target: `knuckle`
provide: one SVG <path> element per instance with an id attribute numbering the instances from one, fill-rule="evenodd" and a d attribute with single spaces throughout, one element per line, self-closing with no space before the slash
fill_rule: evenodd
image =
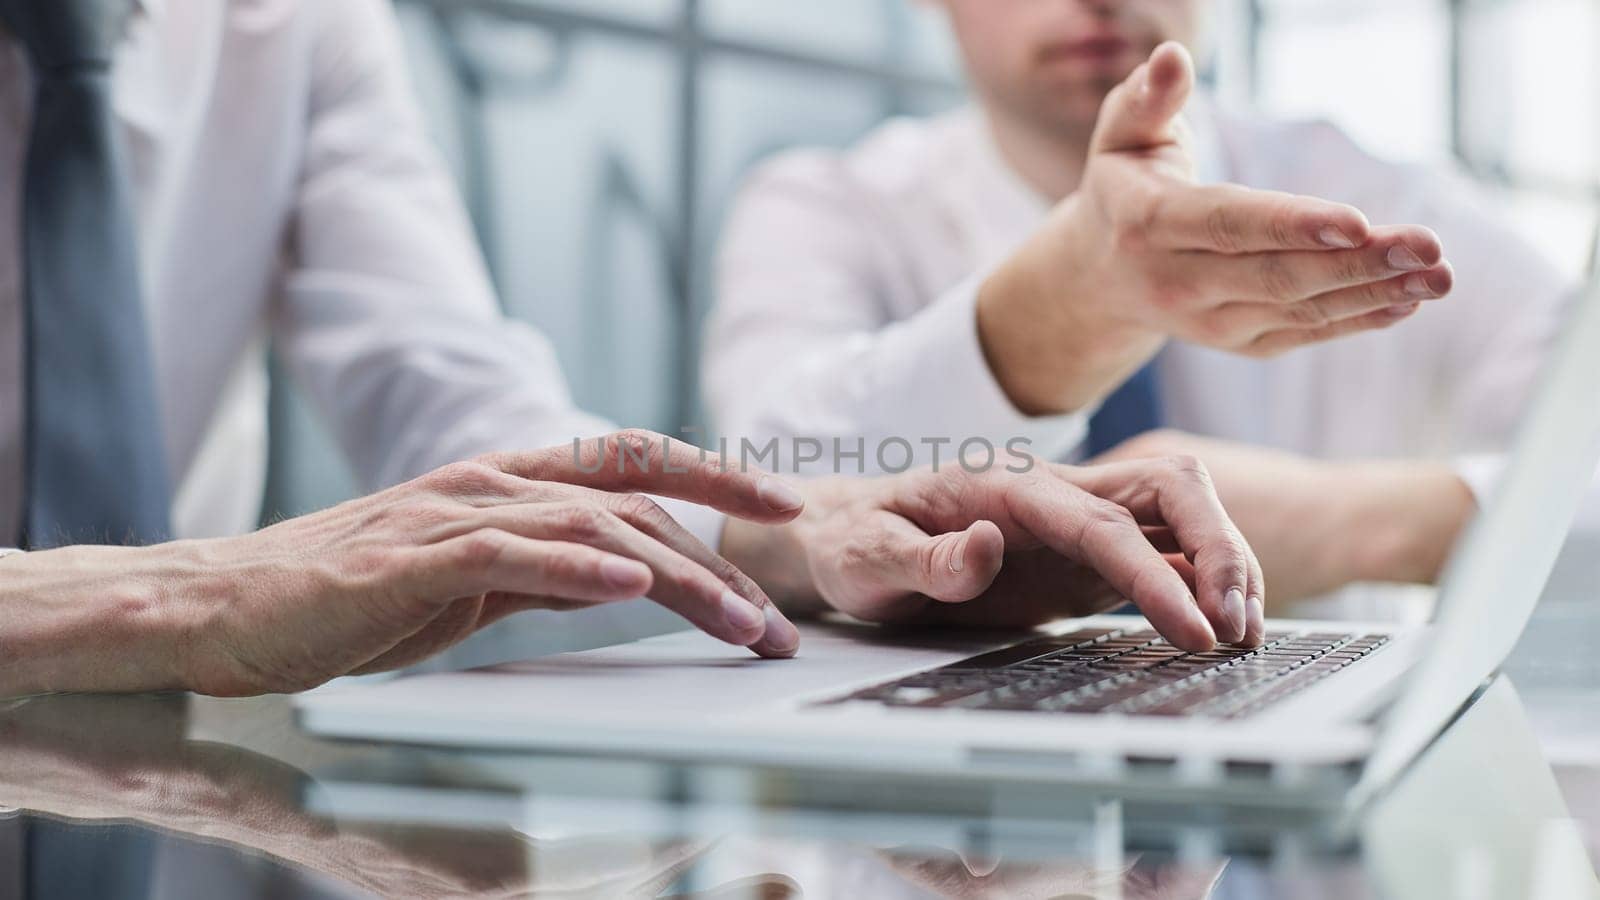
<path id="1" fill-rule="evenodd" d="M 719 459 L 708 454 L 685 467 L 689 470 L 689 479 L 713 497 L 723 497 L 740 484 L 744 477 L 728 467 Z"/>
<path id="2" fill-rule="evenodd" d="M 1114 226 L 1111 233 L 1111 240 L 1114 251 L 1119 255 L 1131 256 L 1144 253 L 1150 246 L 1148 232 L 1145 227 L 1133 222 L 1124 222 Z"/>
<path id="3" fill-rule="evenodd" d="M 566 534 L 576 540 L 586 543 L 595 541 L 610 530 L 610 516 L 602 509 L 586 504 L 572 504 L 562 508 L 560 513 L 561 525 Z"/>
<path id="4" fill-rule="evenodd" d="M 1381 282 L 1369 282 L 1346 292 L 1344 296 L 1350 298 L 1340 304 L 1340 319 L 1364 313 L 1372 309 L 1392 304 L 1394 296 L 1401 292 L 1396 286 Z"/>
<path id="5" fill-rule="evenodd" d="M 720 582 L 713 584 L 714 578 L 703 569 L 686 559 L 681 559 L 671 564 L 666 580 L 674 590 L 683 595 L 714 597 L 720 596 Z"/>
<path id="6" fill-rule="evenodd" d="M 1128 192 L 1118 207 L 1117 213 L 1113 216 L 1112 237 L 1114 247 L 1120 252 L 1132 254 L 1144 253 L 1152 247 L 1152 235 L 1156 233 L 1166 215 L 1167 205 L 1160 191 L 1147 188 L 1140 188 Z"/>
<path id="7" fill-rule="evenodd" d="M 1317 337 L 1324 340 L 1371 331 L 1382 331 L 1404 320 L 1404 316 L 1397 319 L 1386 309 L 1377 309 L 1344 321 L 1333 323 L 1318 332 Z"/>
<path id="8" fill-rule="evenodd" d="M 539 567 L 556 583 L 569 584 L 584 581 L 596 570 L 597 562 L 590 553 L 580 551 L 572 552 L 569 548 L 569 552 L 546 553 Z"/>
<path id="9" fill-rule="evenodd" d="M 1208 238 L 1213 247 L 1224 253 L 1237 253 L 1244 247 L 1243 227 L 1236 212 L 1224 204 L 1219 204 L 1210 210 L 1205 217 L 1205 227 Z"/>
<path id="10" fill-rule="evenodd" d="M 1193 326 L 1194 337 L 1197 342 L 1212 347 L 1225 346 L 1234 341 L 1238 327 L 1233 313 L 1226 308 L 1215 310 L 1206 315 L 1200 316 Z"/>
<path id="11" fill-rule="evenodd" d="M 1280 203 L 1268 218 L 1268 236 L 1274 246 L 1283 247 L 1290 247 L 1296 244 L 1296 229 L 1294 225 L 1297 214 L 1294 204 L 1287 200 Z"/>
<path id="12" fill-rule="evenodd" d="M 1208 469 L 1200 458 L 1191 454 L 1180 453 L 1166 457 L 1165 464 L 1169 471 L 1181 481 L 1202 486 L 1208 490 L 1212 488 L 1212 479 Z"/>
<path id="13" fill-rule="evenodd" d="M 631 428 L 614 433 L 608 443 L 613 454 L 622 454 L 622 463 L 637 462 L 640 458 L 645 460 L 652 465 L 661 446 L 661 436 L 645 429 Z"/>
<path id="14" fill-rule="evenodd" d="M 1121 505 L 1105 500 L 1099 500 L 1093 507 L 1090 513 L 1090 521 L 1100 527 L 1110 527 L 1121 528 L 1136 527 L 1136 522 L 1131 512 Z"/>
<path id="15" fill-rule="evenodd" d="M 1334 339 L 1372 329 L 1380 326 L 1379 318 L 1382 312 L 1375 314 L 1367 314 L 1342 321 L 1332 322 L 1322 326 L 1305 330 L 1296 340 L 1301 345 L 1307 345 L 1326 342 Z"/>
<path id="16" fill-rule="evenodd" d="M 1366 280 L 1372 271 L 1365 258 L 1359 253 L 1342 252 L 1335 254 L 1332 272 L 1339 284 L 1353 284 L 1360 283 Z"/>
<path id="17" fill-rule="evenodd" d="M 636 427 L 619 430 L 613 434 L 613 441 L 635 447 L 647 446 L 654 443 L 658 436 L 650 430 Z"/>
<path id="18" fill-rule="evenodd" d="M 1104 538 L 1114 537 L 1130 528 L 1137 528 L 1137 523 L 1129 511 L 1117 504 L 1096 497 L 1086 508 L 1080 524 L 1078 543 L 1081 549 Z"/>
<path id="19" fill-rule="evenodd" d="M 627 494 L 619 496 L 613 501 L 616 514 L 626 520 L 651 526 L 659 527 L 671 521 L 669 514 L 654 500 L 644 494 Z"/>
<path id="20" fill-rule="evenodd" d="M 721 584 L 732 587 L 739 593 L 748 597 L 764 598 L 768 596 L 764 589 L 752 579 L 724 558 L 714 554 L 702 563 L 703 568 Z"/>
<path id="21" fill-rule="evenodd" d="M 453 549 L 454 555 L 453 564 L 467 571 L 482 572 L 488 570 L 501 558 L 507 547 L 507 534 L 494 529 L 479 529 L 460 538 Z"/>
<path id="22" fill-rule="evenodd" d="M 1149 296 L 1151 304 L 1161 310 L 1169 313 L 1185 310 L 1196 304 L 1198 297 L 1197 289 L 1187 280 L 1172 274 L 1158 273 L 1149 277 Z"/>
<path id="23" fill-rule="evenodd" d="M 1297 345 L 1300 341 L 1308 339 L 1304 330 L 1289 330 L 1285 331 L 1270 331 L 1260 336 L 1238 351 L 1243 355 L 1253 359 L 1271 359 L 1283 354 Z"/>
<path id="24" fill-rule="evenodd" d="M 423 534 L 431 532 L 448 525 L 457 519 L 459 514 L 456 507 L 448 503 L 429 498 L 418 498 L 410 502 L 399 504 L 389 509 L 389 517 L 403 532 L 414 534 Z"/>
<path id="25" fill-rule="evenodd" d="M 492 492 L 498 472 L 480 461 L 472 460 L 447 464 L 424 477 L 428 487 L 440 493 L 455 495 L 482 494 Z"/>
<path id="26" fill-rule="evenodd" d="M 976 492 L 981 491 L 983 485 L 989 485 L 1002 493 L 1008 490 L 1008 486 L 1022 476 L 1003 467 L 993 466 L 975 472 L 959 465 L 949 470 L 942 470 L 929 480 L 928 489 L 933 496 L 936 509 L 973 509 Z"/>
<path id="27" fill-rule="evenodd" d="M 1258 274 L 1261 289 L 1266 297 L 1276 300 L 1287 301 L 1299 297 L 1299 280 L 1280 254 L 1269 254 L 1263 256 L 1259 265 Z"/>
<path id="28" fill-rule="evenodd" d="M 1286 308 L 1292 320 L 1301 327 L 1319 327 L 1327 324 L 1332 320 L 1324 302 L 1316 297 L 1290 303 Z"/>
<path id="29" fill-rule="evenodd" d="M 1248 569 L 1247 561 L 1249 557 L 1248 546 L 1239 534 L 1229 531 L 1216 540 L 1216 552 L 1225 562 L 1242 570 Z"/>

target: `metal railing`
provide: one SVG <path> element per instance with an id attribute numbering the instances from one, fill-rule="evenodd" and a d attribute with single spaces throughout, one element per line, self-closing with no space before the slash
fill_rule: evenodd
<path id="1" fill-rule="evenodd" d="M 493 222 L 499 218 L 486 137 L 486 101 L 497 90 L 517 90 L 510 74 L 493 72 L 465 46 L 463 23 L 472 17 L 487 17 L 543 31 L 556 47 L 553 67 L 540 75 L 559 85 L 574 41 L 590 35 L 623 40 L 671 57 L 678 76 L 675 88 L 673 186 L 669 215 L 653 217 L 660 230 L 673 310 L 674 406 L 669 418 L 687 424 L 694 416 L 701 302 L 697 295 L 701 268 L 709 257 L 699 213 L 706 145 L 702 111 L 706 66 L 721 59 L 752 61 L 768 66 L 856 81 L 877 94 L 883 117 L 906 112 L 913 93 L 959 90 L 950 78 L 917 69 L 904 36 L 910 11 L 904 0 L 861 0 L 881 20 L 885 43 L 871 59 L 809 51 L 779 42 L 716 34 L 707 27 L 702 0 L 677 0 L 671 21 L 658 22 L 601 10 L 583 10 L 531 0 L 396 0 L 397 6 L 423 9 L 434 40 L 449 63 L 455 84 L 453 117 L 463 149 L 464 191 L 492 272 L 499 271 Z"/>

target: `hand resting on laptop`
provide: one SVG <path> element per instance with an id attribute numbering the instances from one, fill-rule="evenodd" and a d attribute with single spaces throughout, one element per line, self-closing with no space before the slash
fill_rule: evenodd
<path id="1" fill-rule="evenodd" d="M 658 435 L 632 431 L 595 441 L 538 451 L 502 454 L 449 466 L 392 489 L 239 537 L 128 548 L 78 546 L 16 556 L 0 561 L 0 695 L 60 691 L 132 691 L 182 688 L 221 696 L 298 691 L 340 676 L 396 669 L 436 654 L 507 615 L 530 608 L 568 610 L 647 595 L 713 636 L 770 657 L 794 655 L 800 636 L 759 588 L 680 526 L 640 490 L 709 505 L 732 515 L 776 523 L 798 515 L 804 499 L 773 476 L 725 469 L 686 444 L 670 445 Z"/>

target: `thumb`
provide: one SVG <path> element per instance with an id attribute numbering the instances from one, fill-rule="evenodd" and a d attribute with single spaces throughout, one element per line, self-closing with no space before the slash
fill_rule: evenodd
<path id="1" fill-rule="evenodd" d="M 1110 153 L 1175 143 L 1180 139 L 1178 115 L 1187 102 L 1195 84 L 1194 64 L 1188 51 L 1180 44 L 1170 41 L 1158 46 L 1149 59 L 1108 95 L 1101 109 L 1092 143 L 1092 153 Z"/>
<path id="2" fill-rule="evenodd" d="M 886 530 L 880 545 L 884 551 L 884 574 L 895 589 L 920 594 L 943 603 L 959 603 L 974 599 L 990 587 L 1000 570 L 1004 554 L 1004 539 L 997 525 L 987 521 L 977 521 L 963 531 L 930 536 L 908 521 L 901 520 Z"/>

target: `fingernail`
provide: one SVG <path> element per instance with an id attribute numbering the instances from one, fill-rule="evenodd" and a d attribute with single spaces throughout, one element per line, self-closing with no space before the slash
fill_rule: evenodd
<path id="1" fill-rule="evenodd" d="M 722 594 L 722 604 L 726 620 L 733 630 L 740 632 L 748 632 L 764 625 L 764 616 L 760 609 L 732 591 Z"/>
<path id="2" fill-rule="evenodd" d="M 782 480 L 769 475 L 763 475 L 757 485 L 757 494 L 765 504 L 776 511 L 787 512 L 803 507 L 805 501 L 802 495 L 795 489 Z"/>
<path id="3" fill-rule="evenodd" d="M 1264 622 L 1265 618 L 1263 599 L 1257 595 L 1251 595 L 1247 600 L 1248 607 L 1247 618 L 1247 630 L 1253 626 L 1260 636 L 1264 637 L 1265 629 Z"/>
<path id="4" fill-rule="evenodd" d="M 801 639 L 798 629 L 779 612 L 775 605 L 768 605 L 764 611 L 766 626 L 765 640 L 768 646 L 774 651 L 782 653 L 790 652 L 798 648 Z"/>
<path id="5" fill-rule="evenodd" d="M 1318 234 L 1319 239 L 1325 246 L 1341 249 L 1354 249 L 1357 245 L 1346 235 L 1344 231 L 1336 226 L 1329 226 L 1322 229 Z"/>
<path id="6" fill-rule="evenodd" d="M 1415 274 L 1406 277 L 1404 284 L 1405 293 L 1409 296 L 1426 299 L 1436 297 L 1437 293 L 1428 283 L 1424 274 Z"/>
<path id="7" fill-rule="evenodd" d="M 1420 303 L 1414 302 L 1391 307 L 1385 310 L 1385 314 L 1396 319 L 1402 319 L 1410 316 L 1420 309 Z"/>
<path id="8" fill-rule="evenodd" d="M 600 564 L 601 575 L 610 585 L 621 588 L 627 588 L 643 584 L 649 580 L 650 572 L 645 564 L 632 560 L 614 556 L 603 559 Z"/>
<path id="9" fill-rule="evenodd" d="M 957 537 L 949 562 L 949 566 L 952 572 L 959 574 L 963 572 L 965 567 L 965 554 L 968 543 L 968 538 L 965 533 Z"/>
<path id="10" fill-rule="evenodd" d="M 1229 642 L 1235 642 L 1243 640 L 1246 634 L 1247 622 L 1247 614 L 1245 597 L 1243 591 L 1238 588 L 1232 588 L 1226 593 L 1222 608 L 1222 614 L 1228 629 L 1228 635 L 1224 636 Z"/>
<path id="11" fill-rule="evenodd" d="M 1404 245 L 1397 245 L 1388 252 L 1387 259 L 1390 266 L 1395 269 L 1402 271 L 1414 271 L 1426 268 L 1426 265 L 1416 253 Z"/>

